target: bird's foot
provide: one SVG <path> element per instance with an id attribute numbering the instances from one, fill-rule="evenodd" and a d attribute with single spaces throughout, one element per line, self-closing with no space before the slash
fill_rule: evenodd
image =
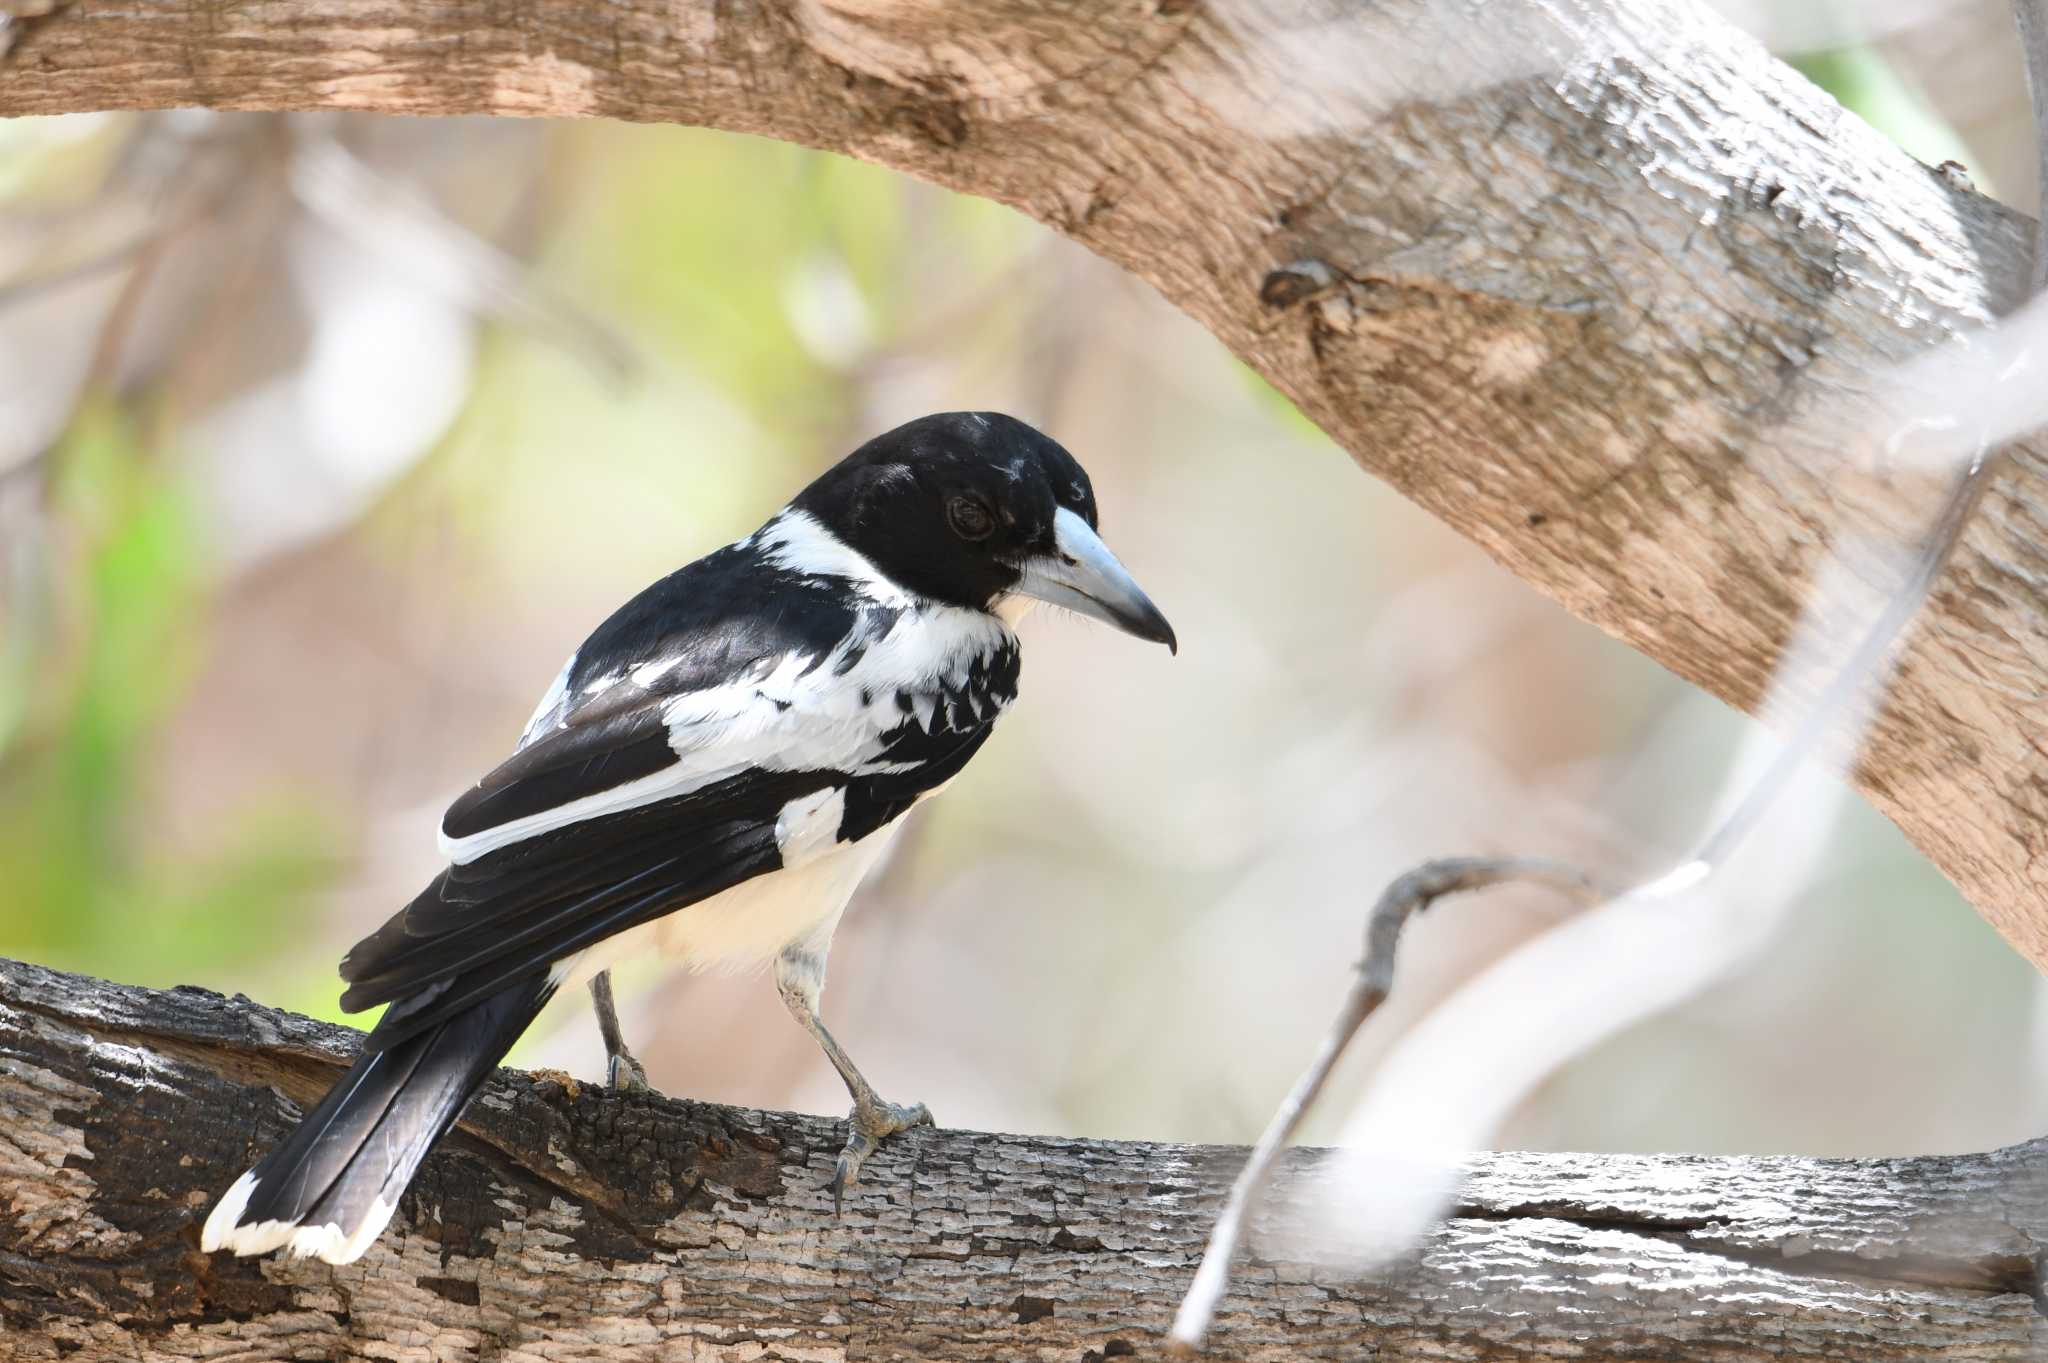
<path id="1" fill-rule="evenodd" d="M 622 1049 L 609 1056 L 609 1083 L 612 1088 L 626 1092 L 643 1093 L 652 1091 L 643 1066 L 630 1052 Z"/>
<path id="2" fill-rule="evenodd" d="M 880 1148 L 882 1142 L 891 1136 L 916 1127 L 935 1125 L 930 1112 L 924 1104 L 898 1105 L 877 1100 L 872 1105 L 857 1103 L 849 1118 L 850 1134 L 836 1162 L 834 1175 L 828 1186 L 833 1196 L 836 1215 L 840 1213 L 846 1190 L 854 1184 L 865 1161 Z"/>

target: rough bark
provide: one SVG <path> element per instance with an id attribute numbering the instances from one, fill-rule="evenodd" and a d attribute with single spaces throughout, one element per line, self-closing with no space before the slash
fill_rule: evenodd
<path id="1" fill-rule="evenodd" d="M 180 106 L 612 117 L 707 124 L 842 151 L 1019 207 L 1147 279 L 1287 394 L 1360 460 L 1563 604 L 1735 705 L 1757 709 L 1819 553 L 1855 532 L 1910 538 L 1935 493 L 1928 485 L 1853 478 L 1835 434 L 1787 429 L 1818 398 L 1859 393 L 1889 364 L 1987 319 L 2024 286 L 2025 220 L 1925 170 L 1724 23 L 1680 0 L 1373 0 L 1088 0 L 613 0 L 450 0 L 424 9 L 344 0 L 77 1 L 20 24 L 0 82 L 0 114 Z M 1859 783 L 2024 954 L 2048 967 L 2048 782 L 2036 736 L 2047 730 L 2047 491 L 2037 446 L 2003 470 L 1917 636 L 1859 773 Z"/>
<path id="2" fill-rule="evenodd" d="M 1154 1356 L 1242 1150 L 924 1130 L 888 1147 L 838 1219 L 824 1190 L 842 1128 L 822 1118 L 733 1110 L 503 1070 L 424 1169 L 383 1241 L 354 1266 L 201 1255 L 196 1230 L 207 1203 L 339 1073 L 358 1034 L 199 990 L 146 991 L 0 960 L 0 1359 L 564 1358 L 1082 1360 Z M 1458 1205 L 1412 1263 L 1370 1278 L 1278 1258 L 1246 1265 L 1211 1341 L 1216 1357 L 1262 1359 L 2022 1360 L 2048 1341 L 2034 1298 L 2048 1205 L 2040 1145 L 1981 1156 L 1874 1161 L 1493 1155 L 1477 1161 Z M 1322 1155 L 1298 1150 L 1282 1166 L 1283 1191 Z"/>

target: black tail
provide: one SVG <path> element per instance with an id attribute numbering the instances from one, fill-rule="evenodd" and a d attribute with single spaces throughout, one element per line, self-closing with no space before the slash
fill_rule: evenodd
<path id="1" fill-rule="evenodd" d="M 334 1265 L 355 1261 L 384 1228 L 421 1161 L 554 992 L 555 984 L 542 974 L 510 985 L 422 1032 L 381 1050 L 375 1045 L 376 1031 L 359 1060 L 278 1148 L 241 1177 L 217 1202 L 204 1227 L 201 1248 L 251 1256 L 289 1245 L 294 1257 L 316 1256 Z"/>

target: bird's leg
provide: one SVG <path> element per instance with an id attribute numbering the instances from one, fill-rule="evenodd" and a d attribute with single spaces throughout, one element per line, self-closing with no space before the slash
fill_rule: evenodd
<path id="1" fill-rule="evenodd" d="M 849 1137 L 837 1160 L 834 1175 L 829 1185 L 838 1212 L 846 1189 L 854 1184 L 864 1163 L 888 1137 L 914 1127 L 933 1125 L 931 1114 L 923 1104 L 899 1105 L 887 1102 L 880 1097 L 823 1024 L 817 1011 L 824 980 L 825 962 L 823 951 L 806 946 L 791 946 L 778 955 L 775 968 L 777 987 L 790 1013 L 812 1035 L 840 1075 L 853 1099 Z"/>
<path id="2" fill-rule="evenodd" d="M 649 1091 L 650 1087 L 644 1068 L 630 1052 L 625 1043 L 613 996 L 609 971 L 599 973 L 590 980 L 589 987 L 608 1057 L 608 1077 L 611 1087 L 629 1091 Z"/>

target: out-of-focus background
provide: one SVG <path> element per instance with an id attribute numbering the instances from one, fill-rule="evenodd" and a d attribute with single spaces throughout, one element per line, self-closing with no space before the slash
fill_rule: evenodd
<path id="1" fill-rule="evenodd" d="M 610 609 L 655 576 L 752 528 L 815 472 L 874 432 L 933 408 L 1001 408 L 1053 432 L 1094 474 L 1108 538 L 1177 624 L 1179 659 L 1070 618 L 1029 620 L 1022 702 L 947 797 L 926 807 L 839 932 L 826 1016 L 887 1095 L 930 1102 L 942 1123 L 1052 1133 L 1244 1142 L 1256 1133 L 1341 997 L 1365 908 L 1387 878 L 1432 854 L 1529 851 L 1639 872 L 1684 849 L 1746 724 L 1548 603 L 1380 485 L 1148 289 L 1009 210 L 785 145 L 673 127 L 177 114 L 0 122 L 0 953 L 147 985 L 200 984 L 335 1018 L 337 959 L 432 876 L 441 807 L 505 753 L 562 660 Z M 1879 1153 L 1989 1147 L 2048 1128 L 2043 984 L 1882 819 L 1858 805 L 1768 946 L 1742 975 L 1576 1060 L 1519 1106 L 1500 1143 L 1538 1148 Z M 1924 160 L 1961 159 L 1983 191 L 2031 206 L 2027 109 L 2003 0 L 1725 0 L 1722 7 Z M 629 1034 L 658 1088 L 747 1105 L 843 1111 L 839 1082 L 761 978 L 677 977 L 645 964 L 620 977 Z M 1338 1087 L 1354 1091 L 1391 1038 L 1461 980 L 1570 911 L 1538 894 L 1503 893 L 1450 904 L 1412 927 L 1396 1002 L 1370 1026 Z M 583 996 L 559 999 L 512 1059 L 596 1076 L 602 1048 Z M 1333 1132 L 1343 1091 L 1305 1136 Z"/>

